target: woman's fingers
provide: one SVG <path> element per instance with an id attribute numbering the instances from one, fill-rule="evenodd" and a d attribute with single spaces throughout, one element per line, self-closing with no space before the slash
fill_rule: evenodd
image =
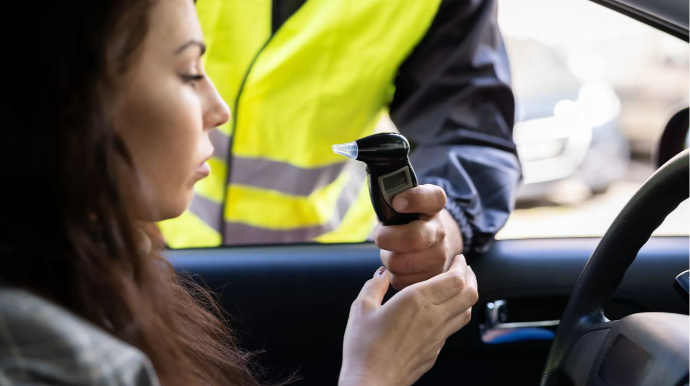
<path id="1" fill-rule="evenodd" d="M 443 327 L 443 333 L 446 337 L 450 336 L 465 326 L 470 322 L 471 318 L 471 307 L 460 314 L 456 315 L 447 322 Z"/>
<path id="2" fill-rule="evenodd" d="M 436 276 L 426 281 L 419 283 L 414 286 L 428 301 L 435 305 L 440 305 L 465 291 L 467 286 L 468 276 L 470 277 L 471 285 L 476 293 L 476 278 L 473 273 L 469 270 L 463 255 L 459 255 L 454 258 L 448 271 L 442 274 Z"/>
<path id="3" fill-rule="evenodd" d="M 374 277 L 366 282 L 352 306 L 353 309 L 357 308 L 364 311 L 370 311 L 379 308 L 388 289 L 390 281 L 389 274 L 383 265 L 375 272 Z"/>
<path id="4" fill-rule="evenodd" d="M 386 271 L 370 280 L 365 284 L 351 310 L 344 339 L 341 378 L 345 375 L 349 377 L 358 376 L 379 380 L 382 385 L 411 385 L 433 366 L 446 339 L 469 322 L 471 315 L 470 308 L 477 298 L 477 287 L 475 275 L 467 265 L 463 256 L 455 256 L 449 271 L 426 281 L 417 283 L 398 293 L 382 306 L 381 302 L 388 288 L 390 280 L 396 277 Z"/>
<path id="5" fill-rule="evenodd" d="M 440 311 L 446 313 L 451 317 L 453 317 L 472 307 L 478 300 L 478 285 L 474 272 L 468 267 L 466 276 L 464 282 L 463 290 L 455 296 L 452 297 L 443 303 L 439 305 Z"/>
<path id="6" fill-rule="evenodd" d="M 443 326 L 443 335 L 444 339 L 456 332 L 467 324 L 471 318 L 471 307 L 478 301 L 478 286 L 476 276 L 466 263 L 464 256 L 458 255 L 454 259 L 448 271 L 433 278 L 413 286 L 429 303 L 433 304 L 439 318 L 446 321 Z"/>

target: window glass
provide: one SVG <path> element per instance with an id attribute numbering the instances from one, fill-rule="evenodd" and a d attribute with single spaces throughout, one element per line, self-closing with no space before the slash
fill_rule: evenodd
<path id="1" fill-rule="evenodd" d="M 501 0 L 499 4 L 499 22 L 511 62 L 514 90 L 517 100 L 517 117 L 514 136 L 523 166 L 524 181 L 517 194 L 517 207 L 506 226 L 498 235 L 498 239 L 548 237 L 601 236 L 628 200 L 655 169 L 652 160 L 657 142 L 670 116 L 688 104 L 688 46 L 685 42 L 591 2 L 579 0 Z M 657 231 L 657 235 L 688 235 L 688 207 L 687 199 Z"/>

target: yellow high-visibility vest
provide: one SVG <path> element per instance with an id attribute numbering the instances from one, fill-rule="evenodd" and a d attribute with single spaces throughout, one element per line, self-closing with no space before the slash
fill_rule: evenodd
<path id="1" fill-rule="evenodd" d="M 399 67 L 427 32 L 442 0 L 308 0 L 273 35 L 271 29 L 271 0 L 202 0 L 196 5 L 207 45 L 204 68 L 233 112 L 232 120 L 211 133 L 216 152 L 210 162 L 212 174 L 196 184 L 193 204 L 181 217 L 158 224 L 170 247 L 204 247 L 232 244 L 307 242 L 364 242 L 377 220 L 370 203 L 362 165 L 332 153 L 331 144 L 349 142 L 372 133 L 382 113 L 392 98 L 394 80 Z"/>

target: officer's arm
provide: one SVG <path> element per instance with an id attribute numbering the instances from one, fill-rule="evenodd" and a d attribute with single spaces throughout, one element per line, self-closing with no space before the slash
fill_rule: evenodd
<path id="1" fill-rule="evenodd" d="M 415 146 L 412 161 L 421 183 L 430 183 L 443 187 L 449 199 L 446 208 L 458 223 L 464 240 L 464 253 L 485 251 L 498 230 L 504 225 L 513 206 L 514 191 L 520 178 L 520 168 L 512 135 L 515 105 L 510 86 L 510 74 L 506 52 L 496 22 L 497 0 L 444 0 L 436 17 L 426 36 L 402 65 L 395 83 L 396 91 L 391 107 L 391 118 L 401 132 L 408 137 Z"/>

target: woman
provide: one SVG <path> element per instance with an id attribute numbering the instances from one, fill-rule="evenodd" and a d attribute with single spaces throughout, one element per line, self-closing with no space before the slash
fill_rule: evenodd
<path id="1" fill-rule="evenodd" d="M 180 215 L 191 201 L 193 185 L 211 172 L 206 161 L 212 154 L 208 131 L 228 120 L 230 112 L 202 70 L 203 38 L 192 0 L 73 0 L 38 4 L 6 1 L 2 12 L 8 104 L 3 106 L 3 174 L 9 183 L 3 190 L 5 207 L 0 234 L 0 385 L 24 384 L 121 385 L 259 385 L 248 354 L 236 346 L 210 295 L 192 283 L 182 281 L 161 255 L 155 237 L 145 235 L 146 224 Z M 475 276 L 459 255 L 448 272 L 406 288 L 382 306 L 381 301 L 388 288 L 389 276 L 383 267 L 365 285 L 353 305 L 345 334 L 340 385 L 400 386 L 412 384 L 432 366 L 446 338 L 466 324 L 477 295 Z"/>

